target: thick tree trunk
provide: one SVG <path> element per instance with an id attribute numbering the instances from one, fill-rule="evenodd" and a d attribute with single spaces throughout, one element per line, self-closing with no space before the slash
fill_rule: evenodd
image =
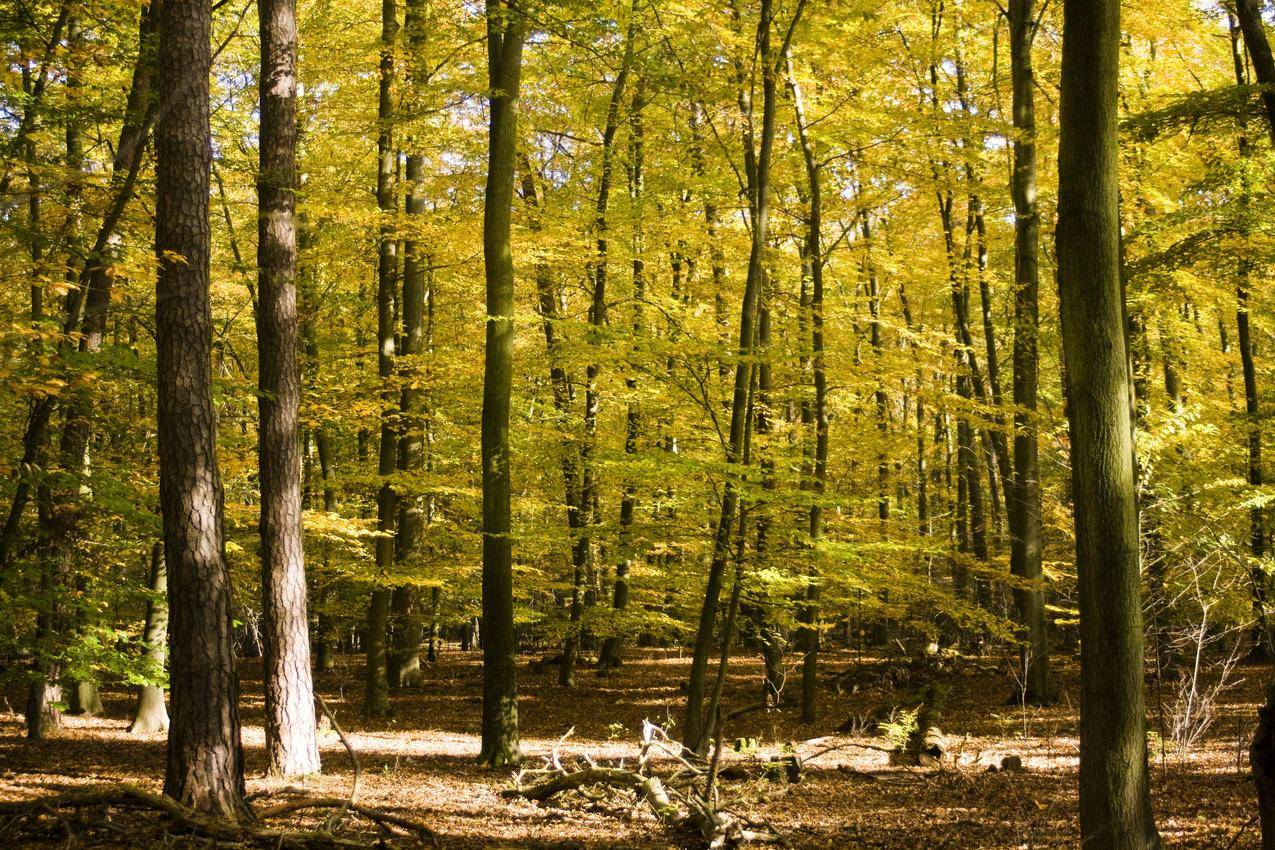
<path id="1" fill-rule="evenodd" d="M 265 692 L 265 735 L 268 773 L 281 776 L 304 776 L 320 772 L 310 654 L 308 605 L 301 520 L 300 395 L 296 282 L 297 258 L 295 207 L 297 129 L 296 118 L 296 17 L 294 0 L 262 0 L 259 4 L 261 65 L 259 78 L 258 279 L 257 335 L 259 372 L 259 421 L 260 539 L 262 566 Z"/>
<path id="2" fill-rule="evenodd" d="M 1064 13 L 1057 258 L 1070 430 L 1081 638 L 1080 821 L 1083 847 L 1135 850 L 1160 846 L 1150 807 L 1143 688 L 1144 666 L 1139 564 L 1139 544 L 1124 297 L 1120 273 L 1117 86 L 1120 43 L 1120 16 L 1118 0 L 1065 0 Z"/>
<path id="3" fill-rule="evenodd" d="M 1039 477 L 1037 408 L 1039 315 L 1038 300 L 1039 215 L 1036 200 L 1036 139 L 1034 97 L 1035 82 L 1031 52 L 1036 31 L 1035 0 L 1011 0 L 1008 9 L 1011 43 L 1013 121 L 1016 131 L 1011 189 L 1015 211 L 1015 264 L 1013 370 L 1014 431 L 1012 476 L 1008 504 L 1011 572 L 1023 585 L 1013 591 L 1024 640 L 1022 651 L 1022 698 L 1035 705 L 1052 703 L 1054 695 L 1050 664 L 1042 558 L 1041 494 Z"/>
<path id="4" fill-rule="evenodd" d="M 518 731 L 516 671 L 517 638 L 514 629 L 510 488 L 509 421 L 513 360 L 514 268 L 509 230 L 513 193 L 517 108 L 526 25 L 521 7 L 508 0 L 488 0 L 486 9 L 490 98 L 488 169 L 485 194 L 483 238 L 487 312 L 481 437 L 483 505 L 483 552 L 482 593 L 484 666 L 481 762 L 496 768 L 516 765 L 522 760 Z"/>
<path id="5" fill-rule="evenodd" d="M 159 119 L 156 132 L 157 166 L 156 249 L 159 267 L 156 296 L 156 327 L 160 495 L 169 586 L 172 709 L 164 792 L 201 812 L 238 819 L 250 817 L 244 799 L 244 779 L 238 708 L 238 682 L 233 643 L 230 576 L 224 553 L 222 487 L 216 460 L 216 422 L 211 390 L 210 239 L 209 213 L 210 159 L 209 95 L 211 6 L 198 0 L 164 0 L 159 16 Z"/>
<path id="6" fill-rule="evenodd" d="M 164 558 L 164 544 L 158 541 L 152 548 L 150 561 L 149 584 L 150 595 L 147 604 L 143 641 L 151 675 L 158 676 L 163 674 L 167 660 L 168 618 L 167 593 L 167 576 Z M 146 684 L 139 688 L 138 699 L 128 731 L 133 734 L 146 734 L 169 730 L 169 717 L 165 701 L 165 688 L 161 685 Z"/>

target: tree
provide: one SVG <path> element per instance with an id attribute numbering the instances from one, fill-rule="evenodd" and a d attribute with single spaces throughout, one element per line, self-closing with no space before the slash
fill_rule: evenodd
<path id="1" fill-rule="evenodd" d="M 1264 88 L 1261 94 L 1269 136 L 1275 144 L 1275 91 L 1270 87 L 1275 86 L 1275 61 L 1266 32 L 1261 10 L 1261 0 L 1235 0 L 1235 7 L 1243 37 L 1257 81 Z"/>
<path id="2" fill-rule="evenodd" d="M 310 657 L 308 605 L 301 523 L 300 401 L 296 278 L 297 248 L 295 216 L 296 158 L 296 22 L 294 0 L 263 0 L 259 5 L 261 67 L 259 78 L 260 116 L 258 198 L 258 304 L 257 309 L 259 438 L 258 457 L 261 498 L 259 531 L 261 548 L 264 634 L 266 737 L 268 772 L 283 776 L 304 776 L 320 771 Z"/>
<path id="3" fill-rule="evenodd" d="M 168 579 L 172 708 L 164 792 L 201 812 L 237 819 L 247 818 L 238 708 L 238 682 L 232 635 L 231 591 L 223 539 L 223 492 L 216 456 L 216 421 L 211 389 L 210 238 L 209 205 L 211 150 L 209 116 L 210 6 L 197 0 L 166 0 L 161 4 L 158 53 L 159 101 L 156 134 L 157 175 L 156 248 L 158 263 L 155 310 L 160 498 Z"/>
<path id="4" fill-rule="evenodd" d="M 753 372 L 751 359 L 755 350 L 757 309 L 765 276 L 765 258 L 770 196 L 771 165 L 775 132 L 775 108 L 777 76 L 805 2 L 799 3 L 780 50 L 776 52 L 772 44 L 773 10 L 771 0 L 761 0 L 755 40 L 762 85 L 762 104 L 759 131 L 754 139 L 752 102 L 741 78 L 740 102 L 744 114 L 745 172 L 747 176 L 750 213 L 750 246 L 749 261 L 740 314 L 737 351 L 730 411 L 730 426 L 725 448 L 728 471 L 723 488 L 720 511 L 714 530 L 712 552 L 686 691 L 687 696 L 682 738 L 685 747 L 701 753 L 706 746 L 715 718 L 702 715 L 709 656 L 713 642 L 717 613 L 726 566 L 731 555 L 731 531 L 739 504 L 739 486 L 735 478 L 744 458 L 745 434 L 753 411 L 749 403 Z M 728 629 L 722 643 L 728 647 Z"/>
<path id="5" fill-rule="evenodd" d="M 1013 399 L 1015 405 L 1012 473 L 1008 514 L 1011 554 L 1011 573 L 1027 586 L 1015 588 L 1014 596 L 1025 641 L 1022 652 L 1024 681 L 1023 696 L 1031 704 L 1047 704 L 1053 700 L 1042 566 L 1041 505 L 1037 411 L 1039 315 L 1038 296 L 1039 214 L 1037 208 L 1036 129 L 1034 98 L 1035 79 L 1031 54 L 1037 27 L 1035 0 L 1011 0 L 1008 7 L 1012 71 L 1013 123 L 1018 134 L 1013 141 L 1014 159 L 1011 188 L 1015 212 L 1015 237 Z"/>
<path id="6" fill-rule="evenodd" d="M 167 657 L 168 624 L 167 591 L 167 577 L 164 559 L 164 545 L 162 541 L 154 543 L 151 551 L 149 586 L 151 594 L 147 601 L 143 639 L 146 649 L 146 656 L 151 665 L 150 675 L 157 676 L 164 674 Z M 134 734 L 144 734 L 168 730 L 170 724 L 163 685 L 147 683 L 139 688 L 138 699 L 128 731 Z"/>
<path id="7" fill-rule="evenodd" d="M 1056 237 L 1063 346 L 1070 431 L 1081 637 L 1080 820 L 1083 846 L 1097 848 L 1158 848 L 1148 790 L 1147 745 L 1143 696 L 1144 663 L 1130 375 L 1120 257 L 1117 90 L 1120 48 L 1120 14 L 1117 0 L 1066 0 L 1064 14 L 1059 161 L 1059 193 Z"/>
<path id="8" fill-rule="evenodd" d="M 486 285 L 486 337 L 481 436 L 482 462 L 482 539 L 483 703 L 481 762 L 497 768 L 521 762 L 518 729 L 516 669 L 516 638 L 514 631 L 509 421 L 514 339 L 514 269 L 510 233 L 514 177 L 517 111 L 526 20 L 521 0 L 490 0 L 486 1 L 489 94 L 488 155 L 483 227 L 483 250 Z"/>
<path id="9" fill-rule="evenodd" d="M 379 79 L 376 196 L 380 217 L 377 264 L 377 374 L 381 384 L 381 421 L 377 471 L 382 481 L 377 492 L 377 538 L 375 544 L 376 575 L 367 615 L 365 687 L 363 712 L 366 717 L 379 718 L 389 716 L 387 638 L 392 596 L 392 590 L 383 584 L 385 575 L 393 566 L 398 499 L 390 479 L 398 465 L 398 437 L 396 419 L 399 400 L 390 383 L 394 370 L 396 351 L 396 330 L 394 316 L 398 267 L 397 242 L 394 225 L 395 199 L 394 185 L 396 153 L 393 138 L 394 110 L 395 47 L 398 29 L 396 0 L 382 0 L 382 22 Z"/>

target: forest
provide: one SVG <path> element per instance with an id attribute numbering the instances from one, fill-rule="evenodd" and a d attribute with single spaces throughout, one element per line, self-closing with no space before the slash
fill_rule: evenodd
<path id="1" fill-rule="evenodd" d="M 30 848 L 1022 848 L 1275 850 L 1275 484 L 1268 483 L 1275 396 L 1275 7 L 1250 0 L 0 0 L 0 737 L 0 842 Z"/>

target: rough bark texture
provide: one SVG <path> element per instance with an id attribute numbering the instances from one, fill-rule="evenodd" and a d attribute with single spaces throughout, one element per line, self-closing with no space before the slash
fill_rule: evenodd
<path id="1" fill-rule="evenodd" d="M 1038 369 L 1038 296 L 1039 214 L 1037 208 L 1034 81 L 1031 53 L 1035 30 L 1035 0 L 1011 0 L 1008 9 L 1011 43 L 1013 122 L 1018 133 L 1014 142 L 1014 168 L 1010 186 L 1015 209 L 1015 262 L 1013 372 L 1014 429 L 1012 474 L 1008 510 L 1012 574 L 1028 586 L 1015 588 L 1014 596 L 1025 641 L 1022 652 L 1023 696 L 1031 704 L 1049 703 L 1053 699 L 1042 566 L 1041 494 L 1039 481 L 1037 407 Z"/>
<path id="2" fill-rule="evenodd" d="M 486 6 L 490 112 L 488 166 L 485 196 L 483 238 L 487 314 L 481 439 L 483 506 L 483 553 L 482 592 L 484 669 L 481 761 L 495 768 L 521 762 L 518 730 L 516 671 L 516 637 L 514 629 L 509 450 L 509 421 L 513 358 L 514 271 L 510 235 L 510 219 L 513 193 L 517 108 L 526 25 L 520 4 L 507 0 L 489 0 Z"/>
<path id="3" fill-rule="evenodd" d="M 1143 645 L 1132 417 L 1124 299 L 1120 275 L 1117 96 L 1120 20 L 1118 0 L 1065 0 L 1064 13 L 1057 258 L 1071 443 L 1081 641 L 1080 822 L 1083 847 L 1128 850 L 1159 847 L 1148 794 L 1147 746 L 1143 694 Z"/>
<path id="4" fill-rule="evenodd" d="M 261 66 L 259 79 L 260 121 L 258 197 L 258 307 L 256 312 L 259 374 L 259 421 L 260 539 L 262 566 L 265 689 L 265 732 L 268 773 L 283 776 L 304 776 L 320 771 L 310 656 L 308 607 L 301 522 L 300 394 L 296 276 L 297 252 L 295 212 L 296 160 L 296 17 L 294 0 L 260 0 L 259 5 Z"/>
<path id="5" fill-rule="evenodd" d="M 146 656 L 154 674 L 164 671 L 167 659 L 168 616 L 167 598 L 167 576 L 164 558 L 164 544 L 158 541 L 152 548 L 150 563 L 149 584 L 151 595 L 148 599 L 143 639 L 146 650 Z M 161 685 L 144 685 L 139 688 L 137 704 L 128 731 L 135 734 L 144 734 L 169 730 L 169 717 L 165 701 L 165 688 Z"/>
<path id="6" fill-rule="evenodd" d="M 156 131 L 157 165 L 156 247 L 159 267 L 156 296 L 157 393 L 160 494 L 169 582 L 172 711 L 164 792 L 199 811 L 238 819 L 247 815 L 238 711 L 238 683 L 233 644 L 230 578 L 224 552 L 222 487 L 216 460 L 216 424 L 211 389 L 212 329 L 209 298 L 209 203 L 211 144 L 209 124 L 210 6 L 198 0 L 164 0 L 160 16 L 159 63 L 159 118 Z"/>

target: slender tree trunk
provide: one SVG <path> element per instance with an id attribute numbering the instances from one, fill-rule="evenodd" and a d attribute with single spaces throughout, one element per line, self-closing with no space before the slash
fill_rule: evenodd
<path id="1" fill-rule="evenodd" d="M 428 262 L 413 226 L 409 224 L 404 241 L 404 268 L 400 311 L 402 324 L 400 355 L 406 365 L 400 370 L 404 378 L 400 397 L 401 429 L 397 467 L 410 478 L 418 477 L 425 464 L 425 441 L 424 392 L 420 386 L 420 360 L 424 354 L 426 283 Z M 393 596 L 394 650 L 389 666 L 390 683 L 399 687 L 416 687 L 421 683 L 420 656 L 422 621 L 418 587 L 409 583 L 396 588 Z M 399 498 L 398 528 L 395 543 L 395 558 L 400 570 L 409 574 L 416 571 L 424 536 L 424 500 L 419 493 L 409 493 Z M 409 96 L 418 101 L 423 78 L 416 59 L 425 39 L 422 0 L 408 0 L 404 21 L 408 53 L 407 70 Z M 406 212 L 409 222 L 420 219 L 425 213 L 424 157 L 408 138 L 409 150 L 406 159 Z"/>
<path id="2" fill-rule="evenodd" d="M 209 121 L 211 6 L 198 0 L 162 0 L 159 31 L 159 119 L 156 133 L 157 167 L 156 249 L 158 260 L 156 315 L 160 497 L 169 585 L 172 709 L 164 792 L 201 812 L 237 819 L 250 818 L 244 798 L 244 776 L 238 712 L 238 681 L 232 634 L 231 587 L 223 540 L 223 493 L 216 458 L 216 421 L 211 389 L 210 239 L 209 202 L 211 145 Z"/>
<path id="3" fill-rule="evenodd" d="M 1089 848 L 1157 848 L 1160 843 L 1150 808 L 1143 687 L 1144 668 L 1134 447 L 1124 298 L 1120 272 L 1117 85 L 1120 44 L 1120 12 L 1117 0 L 1065 0 L 1059 162 L 1059 203 L 1056 242 L 1071 446 L 1081 638 L 1080 815 L 1082 846 Z"/>
<path id="4" fill-rule="evenodd" d="M 381 418 L 378 473 L 382 480 L 377 496 L 377 538 L 374 550 L 378 579 L 388 574 L 393 566 L 398 499 L 389 479 L 397 470 L 398 438 L 395 423 L 399 405 L 398 395 L 390 385 L 396 358 L 396 326 L 395 315 L 398 248 L 393 219 L 395 211 L 394 189 L 396 154 L 393 137 L 394 109 L 395 48 L 398 31 L 396 0 L 382 0 L 381 56 L 379 73 L 377 202 L 381 218 L 379 235 L 377 307 L 378 375 L 381 381 Z M 391 713 L 388 695 L 387 637 L 390 614 L 391 589 L 378 585 L 372 591 L 367 621 L 365 683 L 363 714 L 369 718 L 384 718 Z"/>
<path id="5" fill-rule="evenodd" d="M 598 472 L 594 460 L 597 438 L 597 421 L 600 403 L 599 386 L 600 366 L 596 358 L 586 366 L 584 434 L 580 449 L 580 510 L 582 517 L 579 533 L 573 543 L 573 577 L 569 615 L 570 619 L 559 672 L 559 685 L 573 687 L 575 680 L 575 669 L 581 638 L 581 624 L 586 592 L 586 579 L 591 568 L 593 557 L 589 515 L 597 498 Z M 613 85 L 602 136 L 601 163 L 594 214 L 596 253 L 592 266 L 592 299 L 589 311 L 590 342 L 595 351 L 601 345 L 600 330 L 607 322 L 607 287 L 609 243 L 607 215 L 614 168 L 614 145 L 620 122 L 620 112 L 633 58 L 633 29 L 637 22 L 635 14 L 630 20 L 622 62 Z"/>
<path id="6" fill-rule="evenodd" d="M 644 332 L 643 305 L 646 296 L 645 243 L 643 208 L 645 139 L 644 134 L 643 111 L 645 104 L 645 80 L 638 79 L 633 97 L 630 117 L 631 153 L 630 195 L 634 211 L 632 272 L 634 305 L 632 328 L 635 340 L 640 339 Z M 619 514 L 619 542 L 620 556 L 616 564 L 612 603 L 612 608 L 618 615 L 627 608 L 630 593 L 629 579 L 633 557 L 632 528 L 636 506 L 636 488 L 630 480 L 623 485 Z M 639 402 L 631 398 L 627 406 L 625 424 L 625 456 L 631 461 L 635 459 L 642 418 Z M 604 641 L 599 656 L 599 673 L 603 674 L 621 664 L 620 652 L 624 639 L 623 630 L 611 633 Z M 626 387 L 630 394 L 636 393 L 638 380 L 631 374 L 626 379 Z"/>
<path id="7" fill-rule="evenodd" d="M 821 167 L 808 132 L 803 98 L 789 60 L 788 73 L 808 186 L 809 204 L 805 249 L 811 282 L 810 313 L 812 373 L 814 390 L 812 415 L 815 431 L 811 486 L 814 494 L 808 514 L 808 534 L 813 550 L 807 572 L 803 600 L 798 612 L 802 659 L 801 720 L 811 722 L 817 719 L 819 631 L 818 616 L 818 546 L 823 532 L 822 499 L 827 479 L 828 426 L 826 364 L 824 353 L 824 280 L 823 275 Z"/>
<path id="8" fill-rule="evenodd" d="M 83 322 L 86 327 L 79 346 L 86 351 L 100 348 L 100 335 L 94 348 L 93 327 L 104 327 L 111 298 L 112 278 L 107 260 L 115 230 L 133 191 L 143 160 L 142 155 L 156 111 L 155 97 L 157 8 L 153 2 L 141 10 L 138 39 L 138 55 L 126 100 L 124 122 L 121 127 L 112 161 L 110 202 L 100 224 L 93 244 L 79 265 L 79 271 L 66 299 L 67 311 L 62 323 L 63 341 L 59 348 L 69 353 L 73 335 Z M 33 403 L 25 428 L 19 469 L 24 471 L 17 484 L 0 536 L 0 572 L 10 563 L 23 513 L 39 470 L 56 397 L 50 393 Z M 43 320 L 43 287 L 32 285 L 32 321 Z M 65 22 L 62 17 L 55 27 L 54 44 Z M 33 85 L 42 91 L 44 75 L 42 71 Z M 31 195 L 38 216 L 38 191 Z M 38 100 L 36 91 L 31 97 Z"/>
<path id="9" fill-rule="evenodd" d="M 314 247 L 313 231 L 304 212 L 298 212 L 298 258 L 299 296 L 301 300 L 301 333 L 303 349 L 308 366 L 303 373 L 312 384 L 318 381 L 320 369 L 319 348 L 317 333 L 318 296 L 311 257 Z M 331 544 L 324 540 L 320 545 L 321 567 L 317 576 L 312 572 L 310 576 L 315 589 L 315 604 L 310 610 L 315 625 L 313 654 L 315 671 L 329 673 L 335 666 L 335 626 L 327 607 L 333 581 L 330 571 Z M 328 514 L 336 514 L 338 509 L 334 449 L 328 423 L 320 422 L 314 430 L 314 443 L 322 485 L 322 510 Z"/>
<path id="10" fill-rule="evenodd" d="M 744 437 L 749 418 L 748 401 L 751 365 L 748 361 L 754 353 L 757 305 L 764 279 L 770 186 L 770 172 L 775 126 L 776 78 L 779 70 L 771 44 L 772 0 L 760 0 L 759 19 L 757 30 L 757 60 L 762 78 L 762 97 L 761 132 L 755 149 L 752 130 L 745 130 L 746 164 L 750 173 L 751 239 L 749 262 L 741 310 L 731 409 L 730 427 L 726 450 L 728 466 L 741 466 Z M 682 734 L 684 746 L 700 752 L 707 743 L 704 734 L 707 724 L 703 712 L 705 679 L 712 647 L 724 573 L 731 554 L 731 532 L 739 497 L 734 470 L 728 472 L 723 483 L 721 503 L 687 686 L 687 702 Z M 753 110 L 745 89 L 741 88 L 745 126 L 752 126 Z M 795 15 L 799 16 L 804 4 L 799 4 Z"/>
<path id="11" fill-rule="evenodd" d="M 483 242 L 487 308 L 482 426 L 483 550 L 482 593 L 484 666 L 481 762 L 496 768 L 519 764 L 522 758 L 518 732 L 516 671 L 517 638 L 514 632 L 509 424 L 514 332 L 514 269 L 510 233 L 515 158 L 517 109 L 526 21 L 521 6 L 512 0 L 488 0 L 486 7 L 490 114 L 488 164 L 484 209 Z"/>
<path id="12" fill-rule="evenodd" d="M 296 284 L 297 252 L 295 206 L 297 129 L 296 112 L 296 0 L 262 0 L 259 4 L 261 64 L 259 79 L 260 102 L 257 329 L 259 374 L 259 422 L 260 538 L 262 566 L 265 690 L 265 733 L 268 773 L 283 776 L 304 776 L 320 772 L 310 654 L 308 605 L 301 521 L 300 394 Z"/>
<path id="13" fill-rule="evenodd" d="M 158 541 L 152 548 L 150 562 L 149 589 L 151 594 L 147 601 L 144 635 L 145 654 L 152 676 L 160 676 L 164 673 L 167 657 L 168 620 L 167 591 L 167 577 L 164 558 L 164 544 Z M 169 717 L 165 701 L 165 690 L 162 685 L 146 684 L 139 688 L 138 699 L 128 731 L 133 734 L 145 734 L 169 730 Z"/>
<path id="14" fill-rule="evenodd" d="M 1040 221 L 1036 200 L 1036 137 L 1034 100 L 1035 82 L 1031 52 L 1036 30 L 1035 0 L 1011 0 L 1008 9 L 1011 44 L 1013 123 L 1017 133 L 1013 145 L 1014 155 L 1011 192 L 1015 209 L 1015 243 L 1013 385 L 1014 416 L 1013 465 L 1008 502 L 1011 572 L 1022 584 L 1013 591 L 1024 640 L 1021 654 L 1024 680 L 1022 696 L 1029 704 L 1042 705 L 1054 701 L 1042 562 L 1042 528 L 1037 416 L 1039 312 L 1038 306 Z"/>
<path id="15" fill-rule="evenodd" d="M 1237 264 L 1236 307 L 1237 336 L 1245 401 L 1245 420 L 1248 446 L 1246 477 L 1250 486 L 1259 487 L 1263 484 L 1262 459 L 1262 421 L 1256 376 L 1255 351 L 1249 320 L 1249 281 L 1253 263 L 1249 258 L 1241 256 Z M 1259 658 L 1275 655 L 1266 608 L 1269 586 L 1262 562 L 1265 557 L 1265 511 L 1259 503 L 1249 509 L 1249 541 L 1251 594 L 1255 622 L 1251 637 L 1252 647 L 1251 654 Z M 1251 145 L 1242 126 L 1239 147 L 1241 166 L 1241 192 L 1242 220 L 1246 220 L 1250 206 L 1249 173 L 1251 166 Z M 1237 85 L 1245 85 L 1249 82 L 1237 26 L 1233 18 L 1231 24 L 1232 57 Z"/>

